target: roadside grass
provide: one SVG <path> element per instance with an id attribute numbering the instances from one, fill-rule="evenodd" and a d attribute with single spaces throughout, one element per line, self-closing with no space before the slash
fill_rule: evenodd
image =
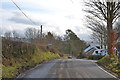
<path id="1" fill-rule="evenodd" d="M 102 65 L 103 67 L 115 73 L 118 78 L 120 74 L 120 66 L 118 66 L 119 61 L 117 56 L 114 55 L 110 57 L 111 56 L 107 55 L 102 58 L 103 59 L 98 60 L 98 64 Z"/>
<path id="2" fill-rule="evenodd" d="M 11 65 L 7 65 L 6 63 L 6 65 L 2 65 L 2 77 L 5 78 L 13 78 L 20 74 L 20 73 L 25 71 L 31 68 L 31 67 L 35 67 L 34 66 L 43 62 L 55 59 L 60 58 L 59 54 L 55 53 L 47 52 L 48 51 L 43 51 L 39 49 L 37 49 L 34 54 L 29 55 L 19 58 L 14 58 L 7 60 L 9 61 L 10 60 Z"/>
<path id="3" fill-rule="evenodd" d="M 15 66 L 4 66 L 3 64 L 2 69 L 2 77 L 5 78 L 10 78 L 14 77 L 17 73 L 17 70 Z"/>
<path id="4" fill-rule="evenodd" d="M 60 59 L 68 59 L 68 56 L 62 56 L 64 57 L 60 57 Z"/>
<path id="5" fill-rule="evenodd" d="M 2 79 L 2 63 L 0 63 L 0 80 Z M 1 62 L 2 62 L 2 61 L 1 60 Z"/>
<path id="6" fill-rule="evenodd" d="M 105 56 L 102 55 L 90 55 L 88 58 L 88 59 L 93 60 L 99 60 Z"/>

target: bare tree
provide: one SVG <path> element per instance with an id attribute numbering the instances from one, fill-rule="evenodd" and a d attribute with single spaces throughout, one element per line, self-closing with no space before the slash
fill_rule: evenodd
<path id="1" fill-rule="evenodd" d="M 105 0 L 99 0 L 96 2 L 97 1 L 85 2 L 85 4 L 88 8 L 89 6 L 89 9 L 85 10 L 87 12 L 91 14 L 92 14 L 92 16 L 96 18 L 98 20 L 104 21 L 107 25 L 107 36 L 108 48 L 108 52 L 109 54 L 113 54 L 112 46 L 111 42 L 112 44 L 112 36 L 113 26 L 116 21 L 120 16 L 120 2 L 118 2 L 120 1 L 116 2 L 112 0 L 110 1 L 112 2 L 109 2 Z"/>
<path id="2" fill-rule="evenodd" d="M 12 33 L 13 37 L 15 41 L 19 39 L 19 33 L 17 31 L 13 30 Z"/>
<path id="3" fill-rule="evenodd" d="M 10 40 L 10 39 L 12 35 L 13 34 L 9 31 L 10 32 L 5 32 L 4 36 L 5 36 L 6 39 Z"/>
<path id="4" fill-rule="evenodd" d="M 31 43 L 34 38 L 33 28 L 32 30 L 32 28 L 27 28 L 25 34 L 26 38 L 29 40 L 30 40 Z"/>
<path id="5" fill-rule="evenodd" d="M 103 48 L 103 44 L 104 45 L 106 49 L 107 40 L 106 42 L 107 38 L 106 40 L 107 34 L 107 30 L 105 25 L 102 21 L 98 20 L 96 20 L 93 18 L 89 16 L 87 16 L 87 27 L 93 31 L 92 36 L 91 36 L 93 40 L 101 45 L 101 48 Z"/>
<path id="6" fill-rule="evenodd" d="M 91 34 L 91 39 L 95 42 L 99 44 L 101 44 L 101 39 L 99 34 L 94 32 Z"/>
<path id="7" fill-rule="evenodd" d="M 118 32 L 120 32 L 120 17 L 116 23 L 115 28 L 115 30 Z"/>
<path id="8" fill-rule="evenodd" d="M 41 35 L 40 30 L 38 30 L 34 28 L 27 28 L 25 32 L 25 34 L 26 38 L 30 40 L 31 42 L 36 41 L 41 38 Z"/>

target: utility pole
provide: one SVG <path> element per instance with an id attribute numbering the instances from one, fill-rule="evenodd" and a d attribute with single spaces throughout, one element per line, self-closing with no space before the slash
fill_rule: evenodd
<path id="1" fill-rule="evenodd" d="M 42 24 L 41 26 L 41 40 L 42 38 Z"/>

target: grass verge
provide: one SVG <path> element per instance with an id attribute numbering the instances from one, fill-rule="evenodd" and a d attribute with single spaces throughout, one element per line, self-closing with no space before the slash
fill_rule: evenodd
<path id="1" fill-rule="evenodd" d="M 118 66 L 119 61 L 117 56 L 114 55 L 110 57 L 111 56 L 107 55 L 102 58 L 103 59 L 98 60 L 97 64 L 103 67 L 103 68 L 117 77 L 120 78 L 120 66 Z"/>
<path id="2" fill-rule="evenodd" d="M 38 49 L 35 53 L 30 55 L 19 58 L 4 59 L 4 62 L 7 64 L 3 65 L 2 66 L 2 77 L 5 78 L 13 78 L 20 74 L 20 73 L 25 71 L 33 67 L 38 64 L 42 63 L 43 62 L 55 59 L 60 58 L 59 54 L 55 53 L 56 54 L 49 52 L 43 51 Z M 10 63 L 8 66 L 7 63 Z"/>

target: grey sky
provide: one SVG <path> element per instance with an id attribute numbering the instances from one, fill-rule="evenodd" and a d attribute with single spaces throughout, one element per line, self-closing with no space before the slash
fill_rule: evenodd
<path id="1" fill-rule="evenodd" d="M 42 23 L 43 27 L 43 31 L 45 32 L 50 31 L 55 33 L 59 35 L 61 35 L 65 34 L 65 30 L 70 29 L 77 34 L 80 38 L 81 39 L 86 40 L 86 41 L 90 40 L 90 37 L 91 31 L 85 27 L 84 22 L 85 24 L 85 12 L 81 10 L 84 8 L 83 3 L 82 1 L 78 0 L 74 0 L 74 2 L 73 2 L 70 0 L 36 0 L 38 1 L 32 0 L 14 0 L 23 11 L 37 24 L 35 25 L 33 25 L 15 6 L 10 0 L 4 0 L 2 3 L 2 8 L 0 10 L 3 13 L 0 13 L 1 16 L 2 14 L 2 28 L 3 32 L 10 30 L 21 30 L 21 31 L 27 28 L 28 27 L 32 27 L 39 28 L 39 27 Z"/>

